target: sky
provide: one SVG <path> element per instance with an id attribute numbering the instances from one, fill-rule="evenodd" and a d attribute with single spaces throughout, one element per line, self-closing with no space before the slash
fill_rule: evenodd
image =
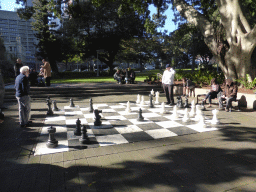
<path id="1" fill-rule="evenodd" d="M 167 30 L 168 32 L 169 33 L 177 29 L 174 23 L 173 21 L 172 23 L 173 13 L 170 7 L 169 7 L 167 11 L 163 14 L 167 15 L 167 18 L 165 22 L 165 27 L 163 28 L 159 28 L 158 31 L 162 31 Z M 20 8 L 20 6 L 14 2 L 16 2 L 16 0 L 0 0 L 1 4 L 1 9 L 3 10 L 14 11 L 15 8 Z M 151 14 L 156 13 L 156 8 L 154 6 L 150 6 L 150 8 Z"/>

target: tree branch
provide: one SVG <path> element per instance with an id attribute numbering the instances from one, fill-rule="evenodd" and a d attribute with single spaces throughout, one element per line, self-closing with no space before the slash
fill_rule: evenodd
<path id="1" fill-rule="evenodd" d="M 212 53 L 217 54 L 217 44 L 214 37 L 214 29 L 212 25 L 207 19 L 206 17 L 205 17 L 201 14 L 192 6 L 191 6 L 188 4 L 183 0 L 174 0 L 173 3 L 173 4 L 180 13 L 181 16 L 183 17 L 190 23 L 197 27 L 201 32 L 204 37 L 205 42 L 208 46 Z"/>

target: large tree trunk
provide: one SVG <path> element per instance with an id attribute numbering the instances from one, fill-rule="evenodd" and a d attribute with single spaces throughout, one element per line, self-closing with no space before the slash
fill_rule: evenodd
<path id="1" fill-rule="evenodd" d="M 219 64 L 226 77 L 230 77 L 234 79 L 241 78 L 245 78 L 248 73 L 253 80 L 256 76 L 256 70 L 255 63 L 251 61 L 252 55 L 256 45 L 256 26 L 252 29 L 251 29 L 244 16 L 239 5 L 238 0 L 216 0 L 218 5 L 221 18 L 221 24 L 224 28 L 227 41 L 219 41 L 215 38 L 216 36 L 214 28 L 210 22 L 201 14 L 191 6 L 187 4 L 184 0 L 174 0 L 174 5 L 183 17 L 187 19 L 188 22 L 196 26 L 200 30 L 204 37 L 205 42 L 211 51 L 214 56 L 216 57 Z"/>

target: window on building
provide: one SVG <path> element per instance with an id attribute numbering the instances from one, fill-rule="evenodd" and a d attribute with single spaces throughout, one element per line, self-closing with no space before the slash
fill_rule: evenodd
<path id="1" fill-rule="evenodd" d="M 10 48 L 10 52 L 12 52 L 12 47 L 8 47 Z"/>

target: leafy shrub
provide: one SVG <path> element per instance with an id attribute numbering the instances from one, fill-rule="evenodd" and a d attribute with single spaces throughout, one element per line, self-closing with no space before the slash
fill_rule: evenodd
<path id="1" fill-rule="evenodd" d="M 237 79 L 236 81 L 241 84 L 247 89 L 253 89 L 256 85 L 256 79 L 255 77 L 253 81 L 252 81 L 249 75 L 250 74 L 246 74 L 246 77 L 244 78 Z"/>

